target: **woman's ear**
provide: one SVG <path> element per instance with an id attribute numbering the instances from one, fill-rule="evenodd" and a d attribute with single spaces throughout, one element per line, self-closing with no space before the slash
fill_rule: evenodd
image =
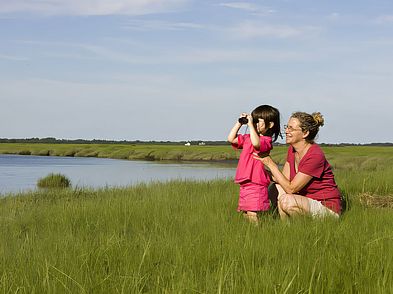
<path id="1" fill-rule="evenodd" d="M 274 124 L 274 122 L 270 122 L 269 125 L 269 129 L 273 128 Z"/>
<path id="2" fill-rule="evenodd" d="M 307 132 L 303 132 L 303 138 L 307 138 L 309 134 L 309 131 L 305 131 Z"/>

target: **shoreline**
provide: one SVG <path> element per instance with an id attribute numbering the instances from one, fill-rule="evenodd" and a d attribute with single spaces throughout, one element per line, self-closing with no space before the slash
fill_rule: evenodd
<path id="1" fill-rule="evenodd" d="M 183 161 L 192 162 L 205 162 L 232 163 L 238 159 L 239 152 L 234 151 L 229 145 L 223 146 L 205 146 L 153 145 L 137 145 L 91 144 L 54 144 L 36 143 L 32 144 L 26 143 L 0 143 L 0 154 L 21 155 L 52 156 L 77 157 L 86 157 L 107 158 L 129 160 L 162 161 L 174 161 L 179 162 Z"/>
<path id="2" fill-rule="evenodd" d="M 80 156 L 54 155 L 30 154 L 8 153 L 4 153 L 0 152 L 0 155 L 23 156 L 30 157 L 28 156 L 45 157 L 61 157 L 86 158 L 109 159 L 118 160 L 135 161 L 158 162 L 165 164 L 166 163 L 198 163 L 215 164 L 236 165 L 239 161 L 236 159 L 190 159 L 186 160 L 178 159 L 154 159 L 134 158 L 136 159 L 130 158 L 115 158 L 111 157 L 89 156 Z"/>

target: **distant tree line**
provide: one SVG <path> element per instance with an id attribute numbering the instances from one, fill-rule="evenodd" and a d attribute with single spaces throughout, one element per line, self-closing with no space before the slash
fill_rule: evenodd
<path id="1" fill-rule="evenodd" d="M 36 143 L 59 144 L 124 144 L 141 145 L 146 144 L 169 145 L 183 145 L 188 142 L 192 145 L 198 145 L 203 142 L 207 145 L 226 145 L 230 144 L 226 141 L 206 141 L 202 140 L 180 141 L 146 141 L 136 140 L 132 141 L 126 140 L 112 140 L 94 139 L 90 140 L 82 139 L 59 139 L 52 137 L 48 137 L 44 138 L 24 138 L 14 139 L 4 138 L 0 138 L 0 143 Z M 369 143 L 365 144 L 345 143 L 334 144 L 326 143 L 317 143 L 321 146 L 386 146 L 393 146 L 393 142 L 386 142 L 384 143 Z M 275 146 L 281 146 L 286 145 L 279 143 L 274 143 Z"/>
<path id="2" fill-rule="evenodd" d="M 59 139 L 52 137 L 48 137 L 44 138 L 20 138 L 14 139 L 4 138 L 0 138 L 0 143 L 35 143 L 58 144 L 131 144 L 135 145 L 140 144 L 140 145 L 147 144 L 170 145 L 183 145 L 189 141 L 192 145 L 197 145 L 203 142 L 207 145 L 228 145 L 229 143 L 225 141 L 206 141 L 202 140 L 180 141 L 146 141 L 136 140 L 132 141 L 126 140 L 112 140 L 94 139 L 90 140 L 82 139 Z"/>
<path id="3" fill-rule="evenodd" d="M 343 146 L 341 147 L 350 146 L 378 146 L 382 147 L 387 146 L 393 146 L 393 142 L 386 142 L 382 143 L 366 143 L 362 144 L 358 143 L 340 143 L 336 144 L 324 143 L 318 143 L 318 145 L 323 146 L 334 146 L 338 147 Z"/>

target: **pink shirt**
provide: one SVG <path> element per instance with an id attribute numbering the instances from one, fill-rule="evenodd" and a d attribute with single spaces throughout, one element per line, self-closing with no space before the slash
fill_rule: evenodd
<path id="1" fill-rule="evenodd" d="M 234 149 L 243 149 L 240 155 L 235 178 L 235 183 L 254 182 L 252 183 L 268 186 L 270 182 L 270 178 L 264 167 L 262 162 L 254 159 L 252 154 L 255 152 L 268 152 L 273 148 L 272 143 L 272 138 L 268 136 L 260 136 L 260 149 L 258 150 L 253 147 L 249 134 L 242 135 L 240 133 L 237 138 L 239 143 L 232 145 Z"/>
<path id="2" fill-rule="evenodd" d="M 340 192 L 335 182 L 334 176 L 330 165 L 326 159 L 324 154 L 318 144 L 312 144 L 308 151 L 300 161 L 298 167 L 298 171 L 313 177 L 312 178 L 309 183 L 298 192 L 299 195 L 302 195 L 321 202 L 322 204 L 340 214 L 341 210 Z M 287 158 L 290 168 L 290 180 L 292 181 L 296 174 L 295 165 L 295 150 L 291 145 L 288 150 Z"/>

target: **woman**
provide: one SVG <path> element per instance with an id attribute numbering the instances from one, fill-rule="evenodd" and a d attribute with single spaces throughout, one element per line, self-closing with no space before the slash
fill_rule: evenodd
<path id="1" fill-rule="evenodd" d="M 294 112 L 285 127 L 286 143 L 290 145 L 288 150 L 287 159 L 282 171 L 279 170 L 277 164 L 268 156 L 264 157 L 254 156 L 254 158 L 263 162 L 265 166 L 270 169 L 279 192 L 278 199 L 278 210 L 281 218 L 285 218 L 297 215 L 310 215 L 313 217 L 321 217 L 328 216 L 339 217 L 341 209 L 340 193 L 336 184 L 334 178 L 330 164 L 328 163 L 322 150 L 314 141 L 320 127 L 324 125 L 324 120 L 322 115 L 318 112 L 310 114 L 303 112 Z"/>

